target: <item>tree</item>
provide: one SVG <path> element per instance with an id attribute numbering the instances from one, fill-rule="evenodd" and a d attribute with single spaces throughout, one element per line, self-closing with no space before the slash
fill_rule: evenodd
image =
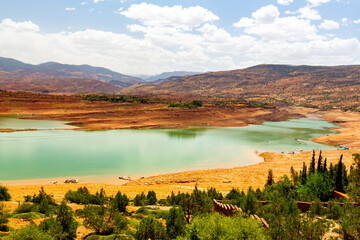
<path id="1" fill-rule="evenodd" d="M 146 197 L 144 193 L 142 192 L 141 194 L 137 194 L 134 199 L 134 205 L 137 206 L 143 206 L 145 205 Z"/>
<path id="2" fill-rule="evenodd" d="M 147 200 L 149 205 L 153 205 L 156 204 L 157 201 L 156 194 L 155 192 L 151 190 L 151 191 L 148 192 L 147 196 Z"/>
<path id="3" fill-rule="evenodd" d="M 0 206 L 0 232 L 4 231 L 8 231 L 8 226 L 6 224 L 9 222 L 8 217 L 8 212 L 4 209 L 5 207 L 3 203 L 1 203 Z"/>
<path id="4" fill-rule="evenodd" d="M 307 178 L 307 167 L 304 161 L 303 163 L 303 168 L 300 173 L 301 173 L 300 180 L 300 181 L 303 186 L 306 182 Z"/>
<path id="5" fill-rule="evenodd" d="M 64 200 L 63 200 L 59 208 L 59 210 L 56 219 L 61 225 L 64 232 L 68 234 L 68 239 L 75 239 L 76 237 L 76 232 L 78 225 L 78 223 L 74 220 L 72 211 L 70 210 L 69 209 Z"/>
<path id="6" fill-rule="evenodd" d="M 309 171 L 309 175 L 315 173 L 315 150 L 313 150 L 312 160 L 311 161 Z"/>
<path id="7" fill-rule="evenodd" d="M 274 184 L 273 171 L 270 169 L 269 168 L 267 180 L 265 186 L 266 187 L 268 187 Z"/>
<path id="8" fill-rule="evenodd" d="M 340 192 L 344 192 L 343 175 L 343 167 L 344 167 L 342 162 L 343 156 L 344 155 L 341 155 L 339 161 L 336 171 L 335 180 L 335 190 L 339 191 Z"/>
<path id="9" fill-rule="evenodd" d="M 186 220 L 183 211 L 181 207 L 172 207 L 169 212 L 168 216 L 166 219 L 166 227 L 168 236 L 172 239 L 174 239 L 178 237 L 178 236 L 182 236 L 185 235 L 186 231 Z"/>
<path id="10" fill-rule="evenodd" d="M 84 209 L 84 218 L 83 225 L 87 228 L 88 228 L 94 231 L 99 234 L 111 234 L 113 231 L 112 227 L 109 224 L 109 219 L 105 219 L 105 212 L 103 208 L 99 206 L 86 205 Z"/>
<path id="11" fill-rule="evenodd" d="M 327 158 L 325 158 L 323 167 L 322 171 L 323 169 L 323 172 L 327 172 L 328 171 L 327 166 Z"/>
<path id="12" fill-rule="evenodd" d="M 332 195 L 333 191 L 334 190 L 332 181 L 327 173 L 320 173 L 316 174 L 313 174 L 309 176 L 305 184 L 300 187 L 297 191 L 300 195 L 301 200 L 310 201 L 314 200 L 314 198 L 320 199 L 322 201 L 328 201 Z"/>
<path id="13" fill-rule="evenodd" d="M 318 161 L 317 166 L 317 172 L 322 172 L 322 151 L 320 150 Z"/>
<path id="14" fill-rule="evenodd" d="M 122 194 L 120 193 L 122 192 L 118 191 L 114 199 L 114 203 L 116 208 L 119 212 L 126 212 L 126 208 L 129 203 L 129 200 L 127 196 L 125 195 L 127 194 Z"/>
<path id="15" fill-rule="evenodd" d="M 141 220 L 138 226 L 136 231 L 135 238 L 137 240 L 143 240 L 154 239 L 158 240 L 167 239 L 165 227 L 162 224 L 162 223 L 149 216 Z"/>
<path id="16" fill-rule="evenodd" d="M 9 201 L 11 198 L 10 193 L 9 195 L 8 190 L 5 186 L 1 186 L 0 184 L 0 201 Z"/>

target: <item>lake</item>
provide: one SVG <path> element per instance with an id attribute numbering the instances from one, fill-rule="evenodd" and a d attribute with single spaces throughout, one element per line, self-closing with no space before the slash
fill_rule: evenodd
<path id="1" fill-rule="evenodd" d="M 0 128 L 34 128 L 43 129 L 38 131 L 0 132 L 0 181 L 36 179 L 51 179 L 67 177 L 79 177 L 80 181 L 84 179 L 89 182 L 115 182 L 118 176 L 128 176 L 136 177 L 175 172 L 202 169 L 236 167 L 258 163 L 263 160 L 255 154 L 258 152 L 270 151 L 275 152 L 286 152 L 298 149 L 307 150 L 317 149 L 326 150 L 336 149 L 335 147 L 313 143 L 310 139 L 323 135 L 336 133 L 329 128 L 337 128 L 336 125 L 323 121 L 317 121 L 306 119 L 298 119 L 280 122 L 266 122 L 262 125 L 251 125 L 246 127 L 232 128 L 201 128 L 158 130 L 120 130 L 98 131 L 83 131 L 63 130 L 63 128 L 74 128 L 58 121 L 24 120 L 5 118 L 0 118 Z"/>

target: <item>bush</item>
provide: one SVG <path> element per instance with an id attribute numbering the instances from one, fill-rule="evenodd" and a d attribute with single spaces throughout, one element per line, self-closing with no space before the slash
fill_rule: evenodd
<path id="1" fill-rule="evenodd" d="M 47 216 L 41 213 L 35 212 L 25 212 L 27 213 L 22 213 L 14 214 L 11 216 L 12 218 L 21 219 L 29 220 L 30 221 L 36 219 L 44 218 Z"/>
<path id="2" fill-rule="evenodd" d="M 5 224 L 9 222 L 8 218 L 8 214 L 7 211 L 4 210 L 4 204 L 0 204 L 0 231 L 8 231 L 8 226 Z"/>
<path id="3" fill-rule="evenodd" d="M 151 217 L 148 217 L 141 220 L 137 228 L 136 234 L 135 235 L 135 239 L 140 240 L 156 239 L 160 240 L 163 239 L 167 239 L 166 232 L 165 228 L 164 227 L 161 222 L 158 221 Z"/>
<path id="4" fill-rule="evenodd" d="M 126 212 L 126 208 L 129 203 L 129 200 L 127 196 L 125 195 L 127 194 L 122 194 L 120 193 L 122 192 L 118 191 L 113 201 L 114 201 L 115 206 L 116 210 L 118 210 L 120 212 Z"/>
<path id="5" fill-rule="evenodd" d="M 10 235 L 2 238 L 2 240 L 54 240 L 54 238 L 48 234 L 40 230 L 35 224 L 31 224 L 31 225 L 25 227 L 18 230 L 17 230 Z"/>
<path id="6" fill-rule="evenodd" d="M 249 218 L 246 219 L 239 215 L 231 218 L 223 216 L 217 213 L 210 213 L 197 216 L 193 219 L 189 228 L 188 239 L 243 239 L 256 240 L 267 239 L 265 235 L 264 230 L 257 221 Z"/>
<path id="7" fill-rule="evenodd" d="M 72 212 L 66 204 L 63 200 L 60 206 L 56 219 L 61 225 L 64 233 L 67 233 L 68 239 L 75 239 L 76 237 L 76 231 L 78 226 L 78 222 L 75 221 L 73 217 L 73 213 Z"/>
<path id="8" fill-rule="evenodd" d="M 166 219 L 166 227 L 168 236 L 172 239 L 175 239 L 176 237 L 185 235 L 186 231 L 186 220 L 182 209 L 180 208 L 172 207 L 169 212 L 168 216 Z"/>
<path id="9" fill-rule="evenodd" d="M 8 190 L 5 186 L 1 186 L 0 184 L 0 201 L 9 201 L 11 198 L 10 193 L 9 195 Z"/>
<path id="10" fill-rule="evenodd" d="M 149 205 L 153 205 L 156 204 L 157 201 L 156 194 L 154 191 L 149 191 L 147 195 L 147 202 Z"/>
<path id="11" fill-rule="evenodd" d="M 34 194 L 30 201 L 34 203 L 39 204 L 46 199 L 46 201 L 50 204 L 56 205 L 55 204 L 55 200 L 54 200 L 52 195 L 50 195 L 45 192 L 43 187 L 41 187 L 40 191 L 39 189 L 39 194 Z M 25 195 L 25 199 L 26 201 L 26 197 Z"/>
<path id="12" fill-rule="evenodd" d="M 98 192 L 95 194 L 90 194 L 88 189 L 84 186 L 79 188 L 75 191 L 69 190 L 65 195 L 65 199 L 73 203 L 82 204 L 88 204 L 101 205 L 108 201 L 104 190 L 102 189 L 101 188 L 100 193 Z"/>
<path id="13" fill-rule="evenodd" d="M 68 234 L 64 232 L 61 224 L 53 218 L 49 218 L 41 222 L 39 226 L 39 229 L 48 234 L 56 239 L 67 239 L 68 235 Z"/>
<path id="14" fill-rule="evenodd" d="M 34 204 L 28 203 L 24 203 L 20 205 L 14 212 L 15 213 L 28 213 L 34 211 L 36 207 Z"/>
<path id="15" fill-rule="evenodd" d="M 329 202 L 328 207 L 329 212 L 327 216 L 327 218 L 331 219 L 336 220 L 340 219 L 341 215 L 342 217 L 343 211 L 342 207 L 337 204 L 333 203 L 334 202 Z"/>
<path id="16" fill-rule="evenodd" d="M 137 206 L 144 206 L 146 203 L 146 197 L 144 193 L 142 192 L 141 194 L 137 194 L 134 199 L 134 205 Z"/>
<path id="17" fill-rule="evenodd" d="M 113 227 L 108 223 L 110 222 L 105 220 L 105 211 L 101 208 L 102 207 L 89 205 L 84 208 L 84 215 L 85 213 L 83 224 L 85 227 L 90 229 L 94 231 L 99 234 L 111 234 L 113 231 Z"/>

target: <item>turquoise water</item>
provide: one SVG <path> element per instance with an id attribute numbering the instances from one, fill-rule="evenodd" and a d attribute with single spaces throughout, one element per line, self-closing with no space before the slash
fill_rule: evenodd
<path id="1" fill-rule="evenodd" d="M 335 133 L 329 128 L 336 128 L 336 125 L 322 121 L 314 121 L 306 119 L 298 119 L 281 122 L 266 122 L 262 125 L 254 125 L 238 128 L 204 128 L 161 130 L 125 130 L 95 131 L 49 130 L 0 133 L 0 181 L 13 180 L 20 180 L 74 176 L 78 177 L 89 176 L 100 179 L 112 176 L 120 176 L 124 175 L 137 176 L 150 175 L 199 169 L 220 168 L 242 166 L 257 163 L 262 161 L 255 152 L 271 151 L 276 152 L 286 152 L 297 149 L 309 150 L 316 149 L 328 150 L 336 148 L 311 142 L 312 138 L 322 135 Z M 49 125 L 49 121 L 36 121 L 32 124 L 53 129 L 63 126 L 61 122 L 55 122 Z M 7 128 L 13 124 L 16 119 L 8 119 L 8 125 L 4 124 L 0 128 Z"/>

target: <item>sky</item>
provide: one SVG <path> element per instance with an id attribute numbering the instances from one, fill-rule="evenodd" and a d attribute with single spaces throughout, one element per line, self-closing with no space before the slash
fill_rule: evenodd
<path id="1" fill-rule="evenodd" d="M 0 0 L 0 56 L 16 59 L 27 63 L 36 64 L 52 61 L 69 64 L 85 64 L 104 67 L 124 74 L 135 75 L 150 75 L 173 71 L 191 71 L 202 72 L 238 69 L 260 64 L 325 65 L 341 65 L 360 64 L 360 0 L 354 0 L 191 0 L 51 0 Z"/>

